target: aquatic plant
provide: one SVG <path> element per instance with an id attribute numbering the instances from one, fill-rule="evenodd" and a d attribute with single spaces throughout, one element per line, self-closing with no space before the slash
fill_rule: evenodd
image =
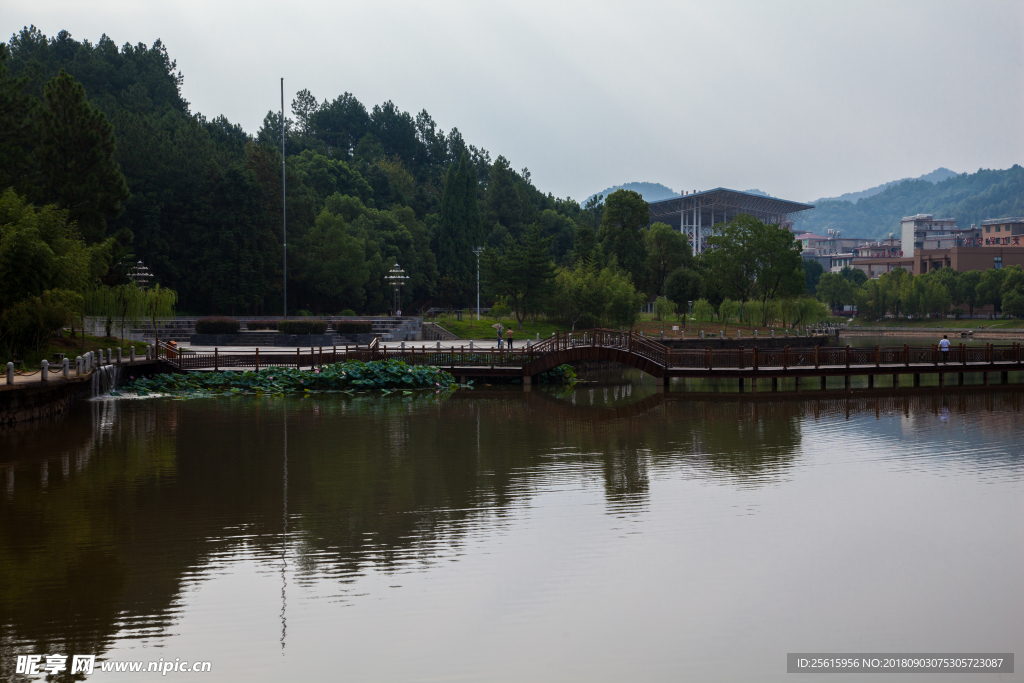
<path id="1" fill-rule="evenodd" d="M 130 381 L 121 387 L 117 394 L 129 393 L 143 396 L 155 393 L 173 393 L 252 394 L 275 394 L 329 392 L 336 391 L 347 392 L 375 390 L 415 389 L 450 390 L 456 386 L 455 378 L 451 374 L 432 366 L 408 365 L 402 360 L 385 360 L 365 362 L 352 360 L 307 370 L 299 370 L 292 368 L 270 367 L 259 371 L 211 372 L 198 372 L 183 374 L 162 374 Z"/>

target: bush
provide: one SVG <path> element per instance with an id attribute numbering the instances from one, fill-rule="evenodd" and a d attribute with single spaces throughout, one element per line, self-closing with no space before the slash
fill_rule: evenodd
<path id="1" fill-rule="evenodd" d="M 299 320 L 297 321 L 282 321 L 278 322 L 277 327 L 278 331 L 284 334 L 300 335 L 323 334 L 327 332 L 327 322 L 320 320 Z"/>
<path id="2" fill-rule="evenodd" d="M 233 318 L 225 317 L 207 317 L 198 319 L 195 326 L 196 334 L 234 334 L 238 332 L 241 327 L 239 321 Z"/>
<path id="3" fill-rule="evenodd" d="M 344 309 L 346 310 L 342 310 L 339 314 L 340 317 L 352 317 L 356 316 L 356 313 L 351 309 Z"/>
<path id="4" fill-rule="evenodd" d="M 340 334 L 353 334 L 372 333 L 372 323 L 368 322 L 347 322 L 339 321 L 334 324 L 335 330 Z"/>
<path id="5" fill-rule="evenodd" d="M 274 320 L 259 320 L 257 321 L 251 321 L 247 323 L 247 330 L 278 330 L 278 321 Z"/>

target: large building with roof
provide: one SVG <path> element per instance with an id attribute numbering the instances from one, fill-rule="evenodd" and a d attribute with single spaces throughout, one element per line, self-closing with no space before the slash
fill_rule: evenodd
<path id="1" fill-rule="evenodd" d="M 695 253 L 702 253 L 706 246 L 706 239 L 715 232 L 714 225 L 729 222 L 739 214 L 748 214 L 764 222 L 777 224 L 782 228 L 792 228 L 792 216 L 800 212 L 813 209 L 812 205 L 723 188 L 716 188 L 711 190 L 688 193 L 673 198 L 649 203 L 651 223 L 658 222 L 665 223 L 682 232 L 689 240 Z"/>

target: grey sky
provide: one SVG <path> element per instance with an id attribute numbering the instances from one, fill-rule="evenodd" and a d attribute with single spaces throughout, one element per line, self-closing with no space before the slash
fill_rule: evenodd
<path id="1" fill-rule="evenodd" d="M 254 133 L 268 110 L 279 108 L 279 77 L 285 77 L 287 104 L 298 89 L 307 88 L 321 101 L 349 90 L 368 107 L 389 99 L 413 114 L 425 108 L 445 131 L 456 125 L 469 142 L 506 156 L 515 168 L 529 167 L 539 189 L 579 199 L 611 185 L 631 181 L 658 181 L 675 189 L 754 188 L 797 201 L 836 195 L 945 166 L 959 172 L 1024 164 L 1024 1 L 927 1 L 623 2 L 291 2 L 4 0 L 0 12 L 3 40 L 24 25 L 34 24 L 50 36 L 65 28 L 77 39 L 95 41 L 105 32 L 119 44 L 163 40 L 184 75 L 184 93 L 195 111 L 211 116 L 222 114 Z"/>

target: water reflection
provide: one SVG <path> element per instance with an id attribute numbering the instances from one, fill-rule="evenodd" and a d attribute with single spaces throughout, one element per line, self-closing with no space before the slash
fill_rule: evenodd
<path id="1" fill-rule="evenodd" d="M 684 394 L 658 392 L 653 382 L 618 381 L 551 391 L 494 388 L 456 393 L 453 397 L 256 399 L 97 401 L 81 404 L 65 422 L 0 435 L 0 463 L 6 482 L 0 510 L 0 675 L 9 676 L 14 653 L 103 653 L 125 638 L 150 643 L 170 636 L 183 611 L 182 594 L 225 573 L 243 557 L 280 575 L 280 649 L 283 656 L 289 644 L 288 593 L 328 578 L 338 586 L 331 600 L 348 605 L 363 595 L 352 587 L 371 570 L 393 574 L 421 571 L 464 556 L 475 541 L 513 527 L 538 499 L 553 492 L 601 487 L 607 514 L 640 521 L 652 515 L 652 479 L 699 480 L 734 491 L 781 485 L 793 477 L 813 424 L 857 420 L 862 437 L 886 438 L 915 419 L 950 428 L 960 420 L 964 428 L 1003 441 L 1018 438 L 1022 393 L 1000 390 L 818 398 L 691 400 Z M 1020 470 L 1020 458 L 1000 448 L 942 452 L 945 457 Z M 945 434 L 918 423 L 914 438 L 938 444 Z"/>

